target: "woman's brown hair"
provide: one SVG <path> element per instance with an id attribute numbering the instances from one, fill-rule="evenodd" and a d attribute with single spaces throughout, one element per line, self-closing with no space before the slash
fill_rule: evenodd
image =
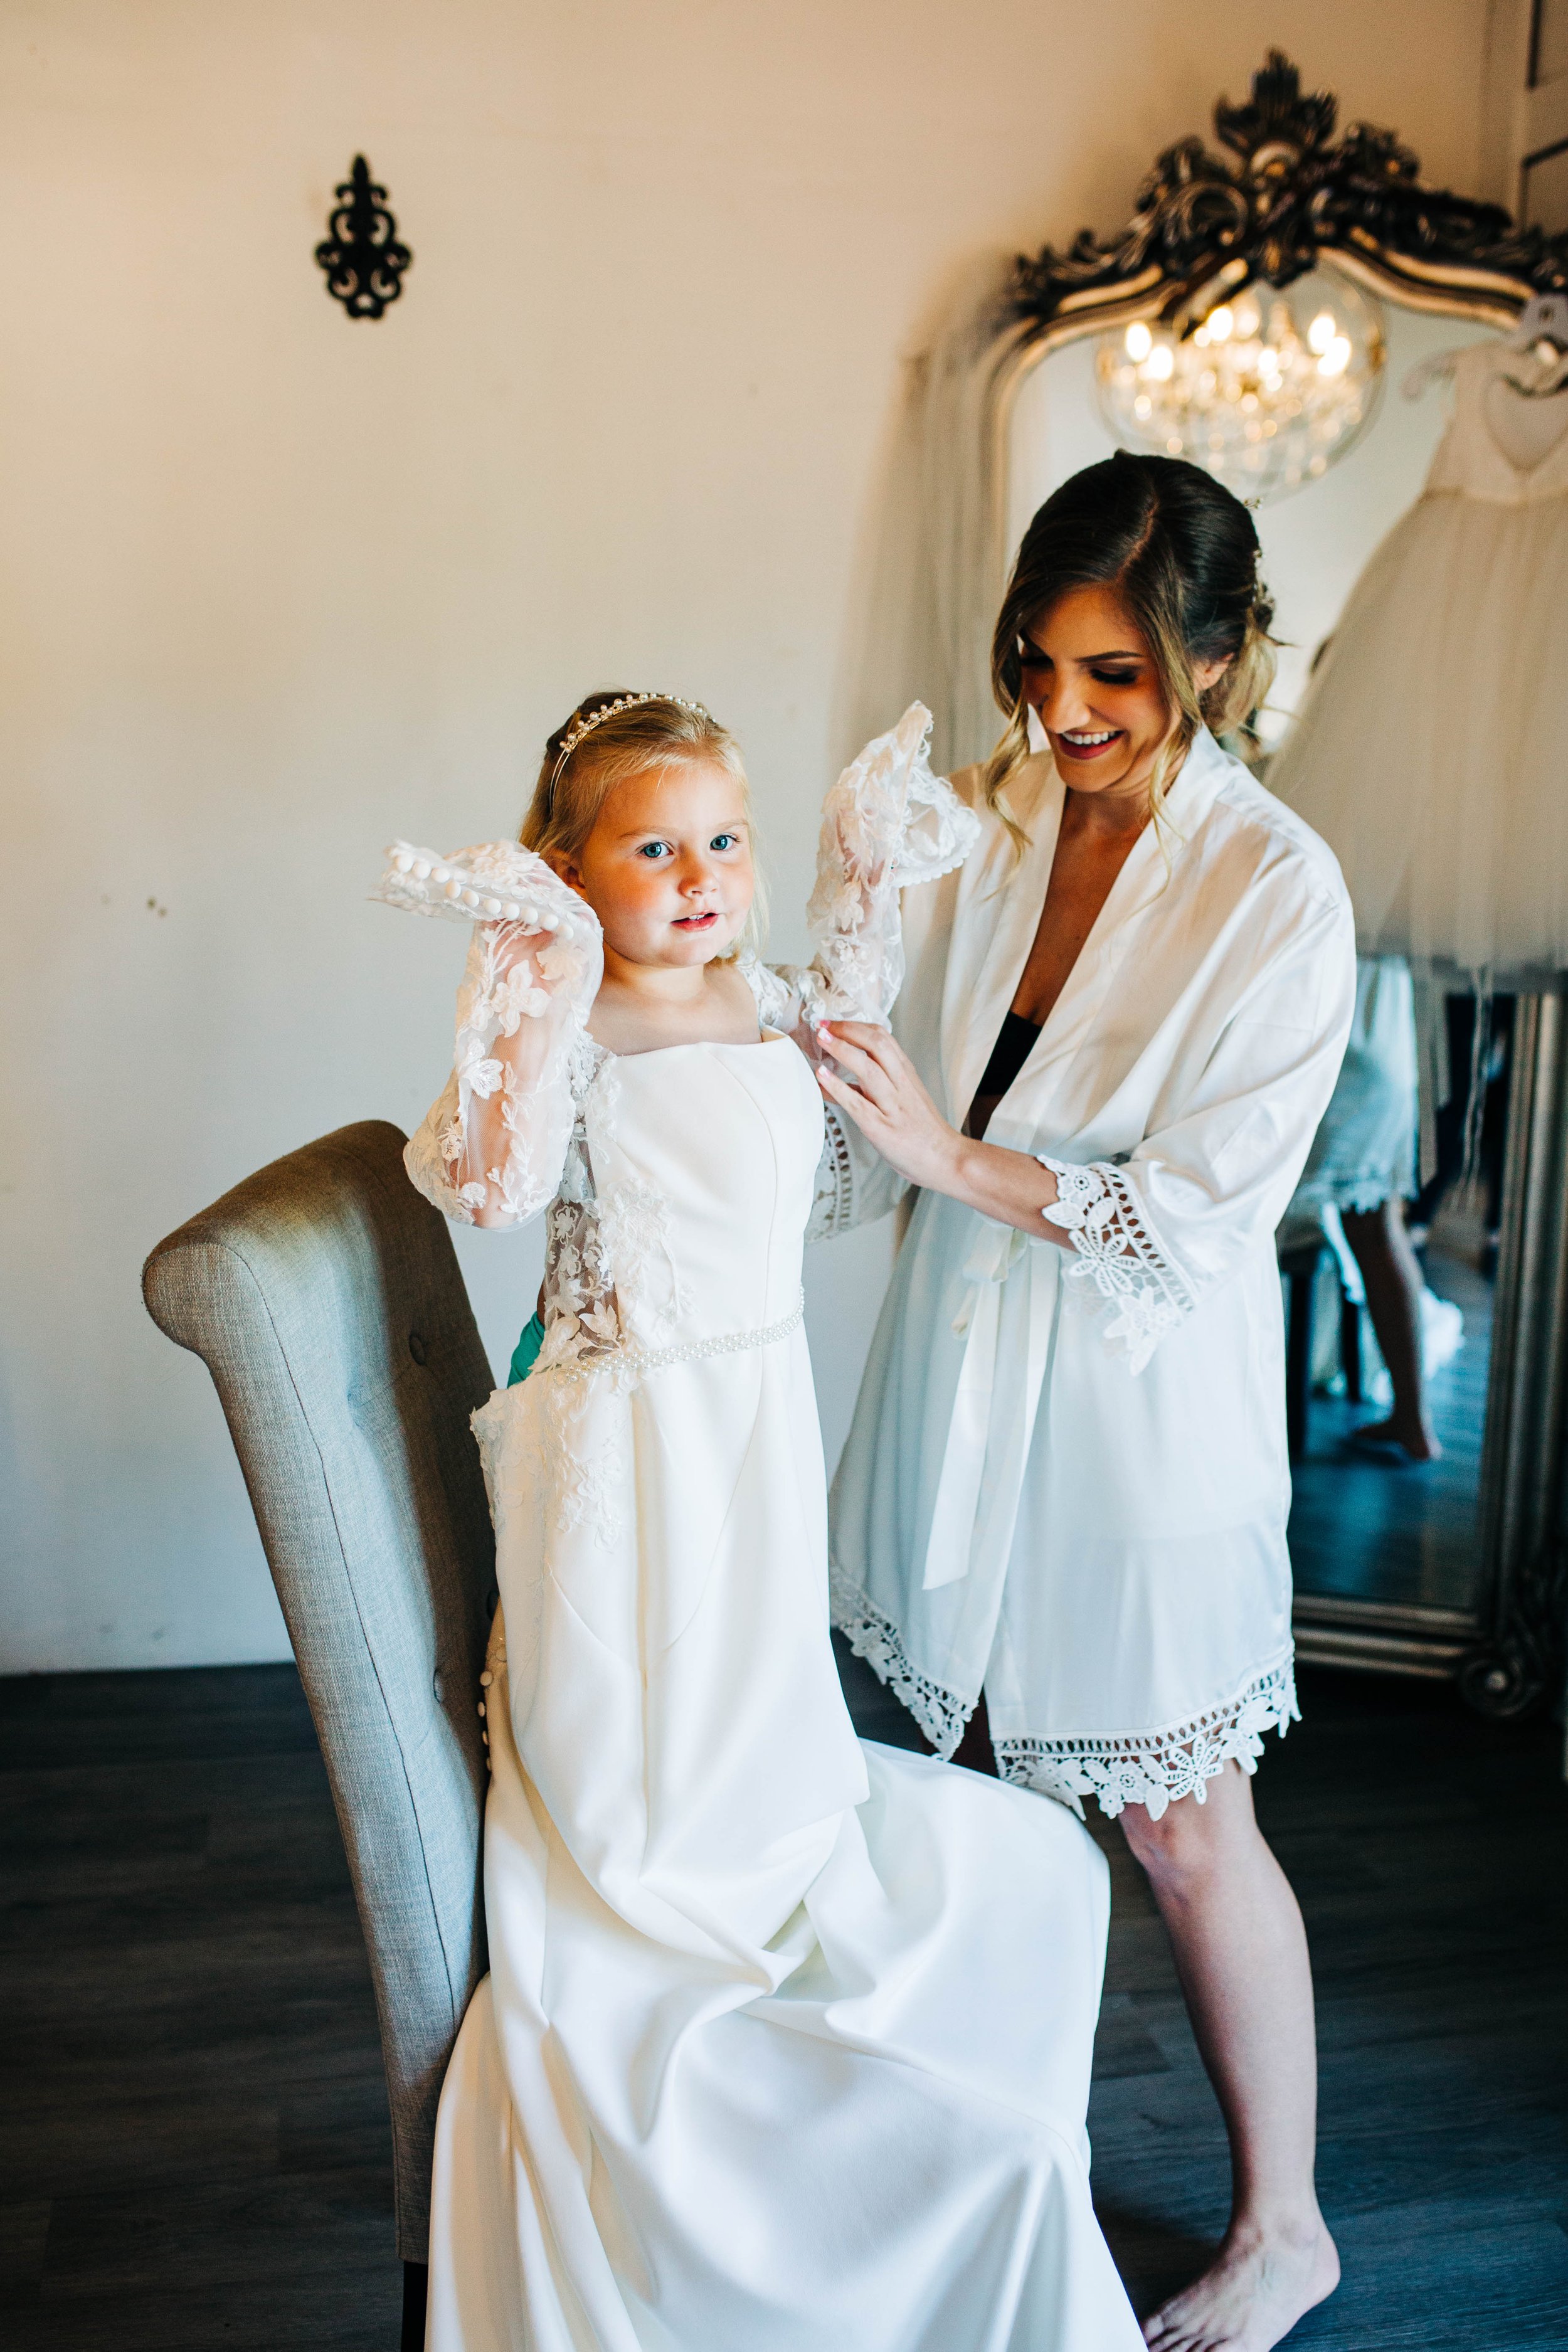
<path id="1" fill-rule="evenodd" d="M 1005 803 L 1005 786 L 1028 756 L 1027 706 L 1023 698 L 1020 640 L 1065 593 L 1083 587 L 1107 588 L 1119 598 L 1147 644 L 1175 724 L 1151 780 L 1151 803 L 1156 817 L 1168 780 L 1203 724 L 1217 733 L 1246 723 L 1266 698 L 1274 672 L 1271 602 L 1258 577 L 1259 546 L 1251 516 L 1241 501 L 1202 468 L 1186 461 L 1121 452 L 1069 478 L 1038 509 L 1024 537 L 995 627 L 992 660 L 993 693 L 1009 722 L 984 772 L 985 799 L 1021 846 L 1025 835 Z M 1227 666 L 1206 692 L 1197 688 L 1195 667 L 1218 659 Z"/>

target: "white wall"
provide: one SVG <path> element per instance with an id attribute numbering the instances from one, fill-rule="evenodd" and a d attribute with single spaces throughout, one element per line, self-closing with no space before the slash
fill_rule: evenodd
<path id="1" fill-rule="evenodd" d="M 0 26 L 0 673 L 5 894 L 0 1404 L 4 1664 L 22 1669 L 279 1656 L 283 1633 L 207 1376 L 153 1330 L 138 1300 L 139 1262 L 157 1237 L 263 1160 L 351 1118 L 416 1118 L 442 1075 L 459 935 L 363 903 L 381 844 L 395 831 L 457 844 L 515 824 L 538 742 L 584 688 L 610 678 L 698 692 L 743 735 L 771 840 L 783 947 L 796 947 L 854 554 L 900 367 L 975 253 L 1119 224 L 1154 147 L 1205 124 L 1216 90 L 1240 96 L 1268 42 L 1282 42 L 1356 114 L 1398 125 L 1439 182 L 1473 183 L 1484 0 L 1369 10 L 1361 0 L 1109 0 L 1094 17 L 1051 0 L 775 0 L 765 9 L 700 0 L 12 0 Z M 363 148 L 417 257 L 404 300 L 381 324 L 350 323 L 327 298 L 310 257 L 337 180 Z M 841 1433 L 885 1257 L 880 1236 L 838 1244 L 813 1270 L 812 1323 L 831 1440 Z M 465 1238 L 464 1259 L 491 1350 L 510 1347 L 534 1282 L 533 1244 Z"/>

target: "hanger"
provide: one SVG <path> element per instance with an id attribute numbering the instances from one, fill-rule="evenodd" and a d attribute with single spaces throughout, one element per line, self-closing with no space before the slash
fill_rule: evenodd
<path id="1" fill-rule="evenodd" d="M 1530 355 L 1545 373 L 1545 381 L 1525 383 L 1504 369 L 1501 380 L 1522 399 L 1558 398 L 1568 387 L 1568 373 L 1562 364 L 1568 352 L 1568 300 L 1560 295 L 1536 295 L 1526 304 L 1514 334 L 1509 338 L 1505 349 Z"/>
<path id="2" fill-rule="evenodd" d="M 1544 342 L 1554 347 L 1553 351 L 1537 352 L 1543 361 L 1568 352 L 1568 299 L 1559 293 L 1532 296 L 1521 311 L 1514 332 L 1507 341 L 1506 348 L 1520 352 L 1532 351 Z"/>
<path id="3" fill-rule="evenodd" d="M 1524 305 L 1514 330 L 1500 347 L 1505 351 L 1533 354 L 1546 366 L 1568 353 L 1568 299 L 1560 294 L 1533 295 Z M 1432 383 L 1450 379 L 1456 361 L 1465 347 L 1457 347 L 1430 355 L 1415 365 L 1403 379 L 1403 395 L 1409 400 L 1418 399 Z M 1524 397 L 1548 397 L 1568 388 L 1568 379 L 1539 390 L 1505 373 L 1503 380 Z"/>

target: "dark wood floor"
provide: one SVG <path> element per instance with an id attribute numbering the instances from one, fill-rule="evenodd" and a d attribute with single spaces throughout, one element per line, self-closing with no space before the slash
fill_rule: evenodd
<path id="1" fill-rule="evenodd" d="M 396 2352 L 401 2285 L 393 2248 L 388 2122 L 368 1972 L 324 1773 L 292 1666 L 25 1679 L 0 1684 L 0 1796 L 5 1900 L 0 1914 L 0 2338 L 10 2352 L 211 2352 L 325 2346 Z"/>
<path id="2" fill-rule="evenodd" d="M 280 2352 L 294 2346 L 394 2352 L 400 2284 L 392 2245 L 387 2129 L 368 1978 L 324 1780 L 292 1670 L 263 1668 L 0 1682 L 0 2338 L 12 2352 Z M 1260 1810 L 1307 1909 L 1319 1979 L 1323 2062 L 1322 2195 L 1346 2259 L 1346 2286 L 1292 2341 L 1347 2352 L 1511 2352 L 1568 2346 L 1568 1811 L 1550 1726 L 1499 1731 L 1466 1717 L 1448 1690 L 1313 1674 L 1303 1678 L 1307 1719 L 1269 1758 L 1258 1781 Z M 1112 2242 L 1141 2303 L 1190 2272 L 1224 2221 L 1224 2138 L 1190 2041 L 1159 1921 L 1109 1831 L 1116 1909 L 1091 2125 L 1098 2192 Z M 855 1678 L 851 1696 L 869 1736 L 905 1729 L 884 1693 Z"/>

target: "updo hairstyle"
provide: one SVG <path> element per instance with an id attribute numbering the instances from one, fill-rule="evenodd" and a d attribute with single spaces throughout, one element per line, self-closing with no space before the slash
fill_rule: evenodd
<path id="1" fill-rule="evenodd" d="M 1028 756 L 1027 706 L 1022 696 L 1021 637 L 1066 592 L 1087 587 L 1108 588 L 1122 603 L 1148 645 L 1174 726 L 1151 780 L 1151 808 L 1157 816 L 1167 783 L 1202 724 L 1219 733 L 1245 724 L 1267 697 L 1274 675 L 1273 606 L 1258 576 L 1259 547 L 1252 518 L 1243 503 L 1203 468 L 1184 460 L 1120 452 L 1068 478 L 1038 509 L 1025 535 L 996 624 L 992 656 L 992 688 L 1009 723 L 984 773 L 986 801 L 1018 840 L 1023 835 L 1001 801 L 1007 783 Z M 1227 667 L 1205 692 L 1198 690 L 1194 667 L 1217 659 Z"/>
<path id="2" fill-rule="evenodd" d="M 587 695 L 548 738 L 532 797 L 520 832 L 521 845 L 543 856 L 575 861 L 591 834 L 610 793 L 635 775 L 713 762 L 724 767 L 739 785 L 749 823 L 752 815 L 748 778 L 737 740 L 700 706 L 661 695 L 638 701 L 629 688 L 607 688 Z M 765 901 L 754 837 L 752 855 L 756 883 L 751 915 L 730 955 L 759 946 L 765 926 Z M 568 741 L 585 720 L 619 701 L 627 706 L 603 718 L 567 751 Z"/>

